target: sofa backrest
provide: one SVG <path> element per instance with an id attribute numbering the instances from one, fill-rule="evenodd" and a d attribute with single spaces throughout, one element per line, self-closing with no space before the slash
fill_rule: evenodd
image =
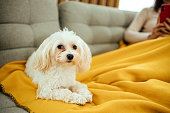
<path id="1" fill-rule="evenodd" d="M 31 54 L 42 42 L 42 41 L 46 38 L 51 34 L 59 30 L 58 11 L 58 9 L 56 5 L 56 0 L 0 0 L 0 67 L 8 62 L 18 60 L 26 60 Z"/>
<path id="2" fill-rule="evenodd" d="M 37 48 L 42 42 L 45 39 L 51 34 L 57 31 L 61 28 L 67 27 L 70 30 L 72 30 L 82 38 L 89 46 L 93 55 L 95 55 L 106 52 L 112 50 L 117 49 L 119 45 L 118 43 L 123 37 L 124 31 L 130 23 L 134 17 L 136 13 L 126 11 L 122 11 L 118 9 L 82 3 L 76 2 L 65 2 L 59 5 L 59 9 L 60 11 L 58 15 L 58 8 L 56 5 L 57 0 L 0 0 L 0 67 L 5 64 L 12 61 L 21 60 L 26 60 L 30 56 L 32 52 L 36 50 Z M 59 19 L 60 17 L 60 27 L 59 24 Z"/>
<path id="3" fill-rule="evenodd" d="M 123 11 L 116 8 L 113 8 L 96 5 L 70 1 L 71 2 L 65 2 L 60 4 L 59 7 L 59 15 L 60 25 L 62 28 L 66 27 L 70 30 L 72 30 L 76 32 L 76 34 L 80 36 L 89 46 L 93 55 L 95 55 L 109 51 L 117 49 L 119 46 L 119 41 L 123 38 L 124 34 L 124 32 L 127 27 L 133 19 L 136 14 L 136 13 L 133 12 Z"/>

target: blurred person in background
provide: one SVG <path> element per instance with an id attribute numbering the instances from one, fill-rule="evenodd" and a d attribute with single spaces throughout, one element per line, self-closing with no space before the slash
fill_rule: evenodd
<path id="1" fill-rule="evenodd" d="M 139 42 L 150 39 L 155 39 L 159 37 L 164 37 L 162 36 L 170 35 L 170 18 L 167 18 L 166 21 L 167 22 L 159 23 L 159 16 L 161 9 L 161 5 L 164 4 L 170 4 L 170 0 L 155 0 L 154 7 L 149 8 L 145 8 L 140 12 L 139 13 L 134 19 L 131 24 L 125 32 L 125 38 L 124 40 L 129 43 L 134 43 Z"/>

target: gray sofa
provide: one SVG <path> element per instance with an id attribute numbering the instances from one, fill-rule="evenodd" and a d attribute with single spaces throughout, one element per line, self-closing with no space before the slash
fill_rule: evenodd
<path id="1" fill-rule="evenodd" d="M 66 27 L 70 30 L 72 30 L 84 40 L 89 46 L 93 55 L 99 54 L 119 48 L 119 41 L 124 37 L 124 32 L 134 17 L 136 13 L 132 12 L 124 11 L 118 10 L 120 9 L 106 7 L 102 6 L 93 5 L 77 2 L 65 2 L 57 6 L 56 0 L 0 0 L 0 67 L 9 62 L 19 60 L 26 60 L 30 55 L 42 42 L 46 38 L 51 34 L 58 31 L 60 29 Z M 18 107 L 17 107 L 15 103 L 7 96 L 0 92 L 0 113 L 21 113 L 28 112 L 23 109 Z"/>

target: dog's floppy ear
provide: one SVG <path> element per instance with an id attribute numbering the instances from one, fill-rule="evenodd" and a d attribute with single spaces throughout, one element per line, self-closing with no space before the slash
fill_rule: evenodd
<path id="1" fill-rule="evenodd" d="M 79 63 L 77 65 L 77 69 L 76 67 L 77 73 L 81 73 L 86 72 L 90 69 L 90 64 L 92 61 L 92 57 L 91 52 L 87 44 L 80 38 L 79 37 L 80 49 L 81 50 L 80 53 L 81 55 Z"/>
<path id="2" fill-rule="evenodd" d="M 39 70 L 44 71 L 48 70 L 51 64 L 50 55 L 52 54 L 50 53 L 52 48 L 52 44 L 49 42 L 53 42 L 50 40 L 52 38 L 47 38 L 47 39 L 43 41 L 43 42 L 40 46 L 35 53 L 35 56 L 33 62 L 33 66 L 34 68 Z"/>

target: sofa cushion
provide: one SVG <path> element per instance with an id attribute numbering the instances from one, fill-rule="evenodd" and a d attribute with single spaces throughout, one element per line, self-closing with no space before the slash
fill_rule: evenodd
<path id="1" fill-rule="evenodd" d="M 49 36 L 51 34 L 59 30 L 60 28 L 58 20 L 58 9 L 56 5 L 57 0 L 0 0 L 0 59 L 4 59 L 0 61 L 0 67 L 5 64 L 12 61 L 19 60 L 26 60 L 37 47 L 41 44 L 43 40 Z"/>
<path id="2" fill-rule="evenodd" d="M 69 1 L 70 2 L 65 2 L 60 4 L 59 7 L 60 21 L 60 25 L 62 28 L 66 27 L 71 30 L 75 31 L 89 46 L 91 50 L 93 55 L 96 55 L 105 52 L 117 49 L 119 46 L 119 42 L 123 37 L 124 32 L 127 27 L 130 23 L 134 17 L 136 13 L 125 11 L 120 10 L 116 8 L 112 8 L 103 6 L 93 5 L 84 3 Z"/>
<path id="3" fill-rule="evenodd" d="M 1 13 L 0 19 L 0 23 L 14 23 L 25 24 L 29 24 L 30 18 L 30 9 L 29 0 L 14 0 L 16 1 L 12 0 L 0 0 L 0 15 Z"/>
<path id="4" fill-rule="evenodd" d="M 31 26 L 30 26 L 26 24 L 0 24 L 0 35 L 1 39 L 0 44 L 0 50 L 13 49 L 13 48 L 28 47 L 32 47 L 34 46 L 34 42 L 33 33 Z"/>
<path id="5" fill-rule="evenodd" d="M 4 50 L 0 50 L 0 59 L 4 59 L 1 61 L 0 60 L 1 64 L 5 63 L 4 64 L 7 62 L 12 61 L 27 60 L 25 59 L 28 58 L 32 53 L 32 52 L 36 50 L 36 48 L 32 47 L 33 48 L 29 47 L 25 47 L 27 48 L 21 47 L 23 48 L 8 49 Z"/>
<path id="6" fill-rule="evenodd" d="M 0 93 L 0 101 L 1 99 L 0 104 L 0 109 L 4 108 L 15 107 L 16 107 L 15 103 L 11 100 L 12 99 L 2 93 L 1 91 Z"/>
<path id="7" fill-rule="evenodd" d="M 59 26 L 58 23 L 57 23 L 54 21 L 49 21 L 51 22 L 36 23 L 32 24 L 31 26 L 34 33 L 34 45 L 36 48 L 42 43 L 45 38 L 46 38 L 51 34 L 59 30 L 60 29 L 55 27 Z"/>
<path id="8" fill-rule="evenodd" d="M 1 113 L 29 113 L 27 111 L 22 108 L 16 107 L 9 107 L 11 108 L 6 108 L 0 109 L 1 111 Z"/>

